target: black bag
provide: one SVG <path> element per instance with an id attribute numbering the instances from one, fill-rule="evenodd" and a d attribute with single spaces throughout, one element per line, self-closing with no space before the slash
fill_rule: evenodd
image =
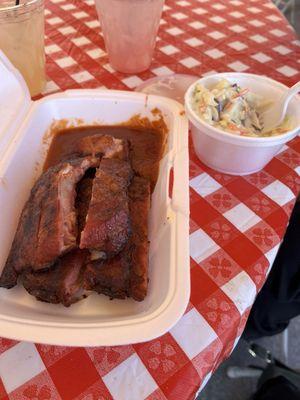
<path id="1" fill-rule="evenodd" d="M 280 361 L 272 356 L 270 352 L 259 345 L 255 343 L 249 346 L 249 351 L 252 356 L 260 358 L 267 363 L 267 366 L 264 368 L 257 385 L 258 389 L 251 399 L 253 400 L 300 400 L 300 372 L 297 371 L 290 368 Z"/>
<path id="2" fill-rule="evenodd" d="M 300 392 L 296 386 L 286 378 L 281 375 L 279 375 L 264 382 L 264 384 L 260 388 L 254 395 L 251 400 L 300 400 Z"/>
<path id="3" fill-rule="evenodd" d="M 265 284 L 256 299 L 250 313 L 243 336 L 244 340 L 252 340 L 260 337 L 269 336 L 282 332 L 288 326 L 290 319 L 300 315 L 300 202 L 298 198 L 296 203 L 283 241 L 275 260 L 268 278 Z"/>

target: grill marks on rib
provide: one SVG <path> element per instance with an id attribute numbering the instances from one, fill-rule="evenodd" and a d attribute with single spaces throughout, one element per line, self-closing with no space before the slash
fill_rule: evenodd
<path id="1" fill-rule="evenodd" d="M 132 177 L 132 172 L 128 161 L 113 159 L 102 159 L 93 182 L 92 195 L 84 229 L 81 234 L 80 243 L 80 248 L 85 248 L 102 252 L 108 257 L 115 255 L 120 252 L 128 240 L 130 233 L 130 224 L 127 189 Z"/>
<path id="2" fill-rule="evenodd" d="M 14 286 L 17 282 L 17 275 L 29 269 L 36 271 L 51 267 L 59 257 L 75 248 L 76 248 L 77 230 L 77 222 L 75 208 L 76 184 L 82 177 L 87 169 L 99 165 L 99 160 L 92 157 L 80 158 L 66 162 L 63 162 L 47 170 L 38 180 L 34 186 L 22 212 L 15 237 L 3 272 L 0 279 L 1 286 L 8 287 Z"/>
<path id="3" fill-rule="evenodd" d="M 148 265 L 149 253 L 148 230 L 148 214 L 150 206 L 150 183 L 146 179 L 139 177 L 134 177 L 129 188 L 129 209 L 132 228 L 132 233 L 123 250 L 115 257 L 106 261 L 98 261 L 88 264 L 85 273 L 84 284 L 86 289 L 92 289 L 100 293 L 105 294 L 113 298 L 120 298 L 131 297 L 138 301 L 142 301 L 145 297 L 147 293 L 148 279 Z"/>
<path id="4" fill-rule="evenodd" d="M 31 271 L 23 274 L 22 281 L 24 287 L 31 295 L 35 296 L 38 300 L 55 304 L 60 303 L 66 306 L 68 306 L 84 297 L 84 291 L 82 286 L 83 280 L 83 270 L 88 253 L 87 252 L 76 249 L 65 255 L 57 260 L 53 267 L 47 270 L 35 272 Z"/>

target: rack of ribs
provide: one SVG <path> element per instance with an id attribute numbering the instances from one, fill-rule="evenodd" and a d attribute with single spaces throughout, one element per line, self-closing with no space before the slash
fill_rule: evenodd
<path id="1" fill-rule="evenodd" d="M 148 216 L 150 205 L 150 180 L 133 174 L 128 154 L 128 142 L 105 135 L 96 135 L 79 140 L 77 158 L 61 162 L 45 171 L 35 184 L 22 212 L 16 234 L 5 266 L 0 279 L 0 286 L 8 288 L 15 286 L 19 275 L 26 290 L 41 301 L 68 306 L 81 299 L 90 291 L 95 291 L 113 298 L 122 298 L 131 297 L 139 302 L 146 297 L 148 282 Z"/>

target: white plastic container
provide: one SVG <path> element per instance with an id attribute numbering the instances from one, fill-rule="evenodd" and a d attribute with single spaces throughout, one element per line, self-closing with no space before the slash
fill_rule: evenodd
<path id="1" fill-rule="evenodd" d="M 285 143 L 294 138 L 297 134 L 297 129 L 294 129 L 281 135 L 270 137 L 255 137 L 239 136 L 211 126 L 199 117 L 192 108 L 191 103 L 191 98 L 196 84 L 199 83 L 208 88 L 212 88 L 219 81 L 223 78 L 227 79 L 229 82 L 238 84 L 242 87 L 246 87 L 257 94 L 274 101 L 288 89 L 285 85 L 264 76 L 242 73 L 221 73 L 208 76 L 198 80 L 190 86 L 185 95 L 185 109 L 192 126 L 192 135 L 195 151 L 200 160 L 210 167 L 218 171 L 229 174 L 238 175 L 245 175 L 254 173 L 260 170 L 275 156 Z M 295 97 L 289 104 L 287 112 L 293 119 L 294 126 L 300 126 L 300 97 Z"/>
<path id="2" fill-rule="evenodd" d="M 0 207 L 1 213 L 0 236 L 0 272 L 4 265 L 13 239 L 20 214 L 34 182 L 40 173 L 49 143 L 44 136 L 46 131 L 54 120 L 66 119 L 70 120 L 81 119 L 87 124 L 100 120 L 104 124 L 116 124 L 126 121 L 137 113 L 155 120 L 151 111 L 154 107 L 160 109 L 169 129 L 166 153 L 161 162 L 159 178 L 153 195 L 149 218 L 150 230 L 150 249 L 149 288 L 147 298 L 142 302 L 137 302 L 131 299 L 110 301 L 106 296 L 94 294 L 68 308 L 62 306 L 38 302 L 19 285 L 11 290 L 0 289 L 0 336 L 21 340 L 60 345 L 85 346 L 118 345 L 146 341 L 162 335 L 176 323 L 183 313 L 188 303 L 190 288 L 189 265 L 189 202 L 188 179 L 188 123 L 179 104 L 169 99 L 131 92 L 90 90 L 74 90 L 46 97 L 36 102 L 31 102 L 21 78 L 16 79 L 15 72 L 6 60 L 4 65 L 0 61 L 0 111 L 5 103 L 6 112 L 0 112 L 0 127 L 5 126 L 0 132 Z M 174 178 L 172 197 L 168 195 L 170 169 L 173 168 Z M 14 97 L 8 96 L 3 87 L 3 74 L 5 74 L 4 86 L 10 81 L 12 85 L 10 93 L 14 93 Z"/>

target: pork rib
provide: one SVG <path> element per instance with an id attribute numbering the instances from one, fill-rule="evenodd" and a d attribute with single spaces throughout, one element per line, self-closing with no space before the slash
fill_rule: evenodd
<path id="1" fill-rule="evenodd" d="M 85 270 L 84 279 L 84 288 L 87 290 L 93 290 L 100 294 L 104 294 L 110 297 L 111 299 L 116 298 L 123 299 L 128 296 L 128 287 L 130 266 L 129 261 L 122 253 L 111 259 L 106 261 L 98 261 L 88 264 Z"/>
<path id="2" fill-rule="evenodd" d="M 83 268 L 88 252 L 82 251 L 77 249 L 65 255 L 56 262 L 51 268 L 45 271 L 29 272 L 25 272 L 22 279 L 24 287 L 31 295 L 35 296 L 38 300 L 55 304 L 61 303 L 65 306 L 69 306 L 78 301 L 84 297 L 84 292 L 82 288 Z"/>
<path id="3" fill-rule="evenodd" d="M 138 177 L 134 177 L 129 189 L 129 196 L 130 200 L 129 205 L 132 228 L 132 234 L 124 249 L 115 257 L 106 261 L 98 261 L 88 264 L 85 271 L 84 285 L 86 289 L 93 290 L 99 293 L 107 295 L 113 298 L 120 298 L 131 297 L 138 301 L 142 301 L 145 297 L 147 293 L 148 279 L 148 254 L 149 250 L 148 237 L 148 213 L 150 205 L 150 184 L 148 180 Z"/>
<path id="4" fill-rule="evenodd" d="M 150 184 L 148 180 L 136 176 L 132 181 L 132 183 L 129 189 L 129 199 L 130 213 L 132 228 L 132 235 L 130 239 L 129 255 L 131 259 L 131 264 L 129 284 L 129 296 L 138 301 L 142 301 L 145 297 L 147 293 L 148 283 L 148 268 L 149 252 L 148 229 L 148 215 L 150 207 Z"/>
<path id="5" fill-rule="evenodd" d="M 94 250 L 105 253 L 108 257 L 112 257 L 122 250 L 128 240 L 130 233 L 130 224 L 127 189 L 132 176 L 132 172 L 129 162 L 116 159 L 109 159 L 103 158 L 97 171 L 93 182 L 92 195 L 84 229 L 81 233 L 80 244 L 80 248 Z"/>
<path id="6" fill-rule="evenodd" d="M 92 168 L 87 171 L 82 179 L 78 182 L 77 187 L 77 194 L 75 202 L 75 207 L 77 211 L 78 227 L 78 232 L 80 233 L 84 228 L 91 198 L 92 194 L 93 179 L 95 178 L 96 169 Z M 77 240 L 81 237 L 79 234 Z"/>
<path id="7" fill-rule="evenodd" d="M 9 256 L 0 279 L 0 286 L 9 288 L 13 286 L 17 283 L 17 275 L 22 271 L 29 269 L 38 270 L 46 268 L 52 265 L 56 260 L 60 256 L 76 247 L 77 233 L 77 221 L 75 207 L 76 186 L 77 182 L 81 179 L 87 169 L 92 167 L 96 167 L 99 163 L 98 159 L 91 157 L 81 158 L 61 163 L 47 170 L 38 180 L 35 184 L 31 192 L 30 197 L 25 206 L 22 212 L 17 230 L 10 252 Z"/>

